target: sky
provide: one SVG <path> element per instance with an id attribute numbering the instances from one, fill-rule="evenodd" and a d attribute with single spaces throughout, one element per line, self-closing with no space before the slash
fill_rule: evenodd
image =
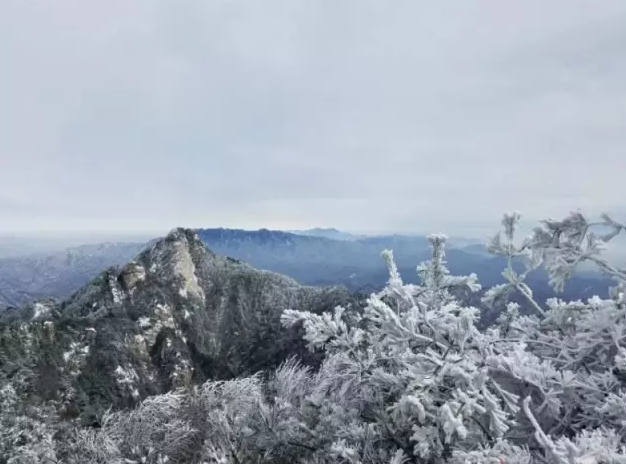
<path id="1" fill-rule="evenodd" d="M 255 0 L 1 0 L 0 11 L 0 231 L 86 231 L 163 232 L 176 226 L 290 229 L 329 227 L 358 232 L 445 232 L 451 235 L 479 236 L 497 230 L 502 212 L 518 209 L 529 224 L 545 217 L 561 217 L 578 207 L 592 215 L 607 210 L 626 220 L 626 1 L 561 0 L 417 2 L 413 0 Z"/>

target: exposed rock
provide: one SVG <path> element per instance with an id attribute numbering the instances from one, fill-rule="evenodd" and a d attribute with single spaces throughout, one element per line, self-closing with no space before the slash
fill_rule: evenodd
<path id="1" fill-rule="evenodd" d="M 124 267 L 120 275 L 121 283 L 128 293 L 132 294 L 136 287 L 138 283 L 145 280 L 146 272 L 144 268 L 140 265 L 133 261 L 125 266 Z"/>
<path id="2" fill-rule="evenodd" d="M 33 305 L 33 314 L 31 319 L 33 320 L 44 317 L 50 312 L 53 306 L 51 303 L 46 304 L 42 302 L 35 302 Z"/>

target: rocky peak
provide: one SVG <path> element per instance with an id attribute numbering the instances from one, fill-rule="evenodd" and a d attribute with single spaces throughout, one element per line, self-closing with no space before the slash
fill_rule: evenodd
<path id="1" fill-rule="evenodd" d="M 62 303 L 43 306 L 35 319 L 32 309 L 19 324 L 19 330 L 0 323 L 0 376 L 9 369 L 13 378 L 22 378 L 24 385 L 33 385 L 27 392 L 42 398 L 55 401 L 63 408 L 89 415 L 89 408 L 98 412 L 112 404 L 116 407 L 128 406 L 148 395 L 212 378 L 226 378 L 253 373 L 273 366 L 295 353 L 311 361 L 315 358 L 304 348 L 299 331 L 282 329 L 279 321 L 282 310 L 289 308 L 319 312 L 356 302 L 353 296 L 343 288 L 317 288 L 303 286 L 285 276 L 255 269 L 248 265 L 216 254 L 207 249 L 194 230 L 177 228 L 150 246 L 122 268 L 110 268 Z"/>
<path id="2" fill-rule="evenodd" d="M 215 258 L 214 254 L 208 250 L 195 232 L 189 229 L 178 228 L 173 230 L 162 240 L 158 242 L 150 249 L 140 255 L 139 260 L 151 274 L 155 275 L 161 282 L 173 280 L 179 287 L 178 292 L 183 297 L 191 297 L 204 299 L 204 292 L 198 281 L 196 273 L 196 266 L 208 259 Z"/>
<path id="3" fill-rule="evenodd" d="M 145 268 L 135 261 L 133 261 L 124 266 L 120 274 L 121 282 L 123 286 L 128 292 L 132 294 L 139 282 L 144 281 L 146 276 L 146 272 Z"/>

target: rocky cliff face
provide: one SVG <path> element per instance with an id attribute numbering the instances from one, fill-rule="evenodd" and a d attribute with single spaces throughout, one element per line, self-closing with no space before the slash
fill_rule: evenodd
<path id="1" fill-rule="evenodd" d="M 63 303 L 44 301 L 33 304 L 15 313 L 13 321 L 0 323 L 0 377 L 32 400 L 42 399 L 57 404 L 65 415 L 90 420 L 105 408 L 130 406 L 145 396 L 211 378 L 226 378 L 248 374 L 272 367 L 294 353 L 312 362 L 316 360 L 305 350 L 298 331 L 282 329 L 279 322 L 280 315 L 285 308 L 318 311 L 332 310 L 337 304 L 358 306 L 357 298 L 342 288 L 321 288 L 301 286 L 292 279 L 271 272 L 257 270 L 241 262 L 217 255 L 207 249 L 193 230 L 177 229 L 151 246 L 122 268 L 110 268 Z"/>

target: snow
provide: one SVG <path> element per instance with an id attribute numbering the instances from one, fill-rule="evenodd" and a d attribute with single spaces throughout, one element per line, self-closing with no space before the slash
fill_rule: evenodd
<path id="1" fill-rule="evenodd" d="M 134 269 L 136 274 L 136 280 L 139 281 L 145 281 L 146 275 L 146 271 L 144 267 L 140 265 L 136 265 Z"/>
<path id="2" fill-rule="evenodd" d="M 164 328 L 176 329 L 176 324 L 170 307 L 166 304 L 156 304 L 152 318 L 144 317 L 139 318 L 138 322 L 140 326 L 144 331 L 143 336 L 148 346 L 152 346 L 154 343 L 159 332 Z"/>
<path id="3" fill-rule="evenodd" d="M 188 361 L 184 359 L 179 359 L 181 358 L 180 353 L 176 353 L 176 357 L 180 361 L 176 363 L 174 367 L 174 372 L 171 373 L 170 376 L 174 381 L 182 381 L 190 375 L 193 370 L 190 366 Z"/>
<path id="4" fill-rule="evenodd" d="M 45 315 L 49 313 L 51 308 L 40 303 L 35 303 L 33 307 L 34 313 L 34 314 L 31 320 L 33 320 L 37 318 Z"/>
<path id="5" fill-rule="evenodd" d="M 63 358 L 66 364 L 71 375 L 76 376 L 80 374 L 80 369 L 84 364 L 86 359 L 90 352 L 90 347 L 76 342 L 71 342 L 70 345 L 69 350 L 63 353 Z"/>
<path id="6" fill-rule="evenodd" d="M 134 382 L 139 378 L 136 372 L 133 368 L 125 369 L 120 365 L 118 365 L 115 371 L 116 379 L 118 384 L 123 385 L 133 386 Z"/>
<path id="7" fill-rule="evenodd" d="M 114 276 L 110 276 L 109 279 L 109 286 L 113 300 L 114 304 L 121 304 L 123 300 L 123 295 L 121 291 L 119 289 L 116 281 L 115 280 Z"/>

